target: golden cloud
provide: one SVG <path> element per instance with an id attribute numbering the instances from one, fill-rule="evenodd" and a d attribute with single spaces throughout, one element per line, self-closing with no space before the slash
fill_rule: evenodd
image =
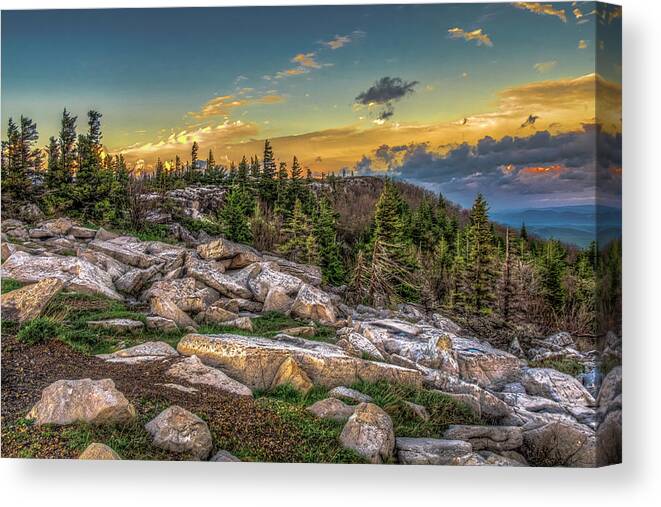
<path id="1" fill-rule="evenodd" d="M 294 56 L 291 60 L 292 63 L 296 63 L 305 68 L 320 68 L 321 66 L 315 59 L 315 55 L 314 51 L 309 53 L 300 53 Z"/>
<path id="2" fill-rule="evenodd" d="M 600 123 L 606 132 L 621 132 L 621 85 L 605 80 L 593 73 L 582 77 L 534 82 L 504 89 L 494 97 L 493 104 L 481 113 L 440 122 L 388 124 L 358 123 L 342 127 L 279 137 L 271 139 L 277 156 L 288 161 L 295 155 L 316 173 L 338 171 L 344 167 L 352 167 L 363 154 L 371 155 L 381 145 L 399 146 L 414 143 L 427 143 L 436 151 L 444 151 L 463 142 L 474 143 L 486 136 L 499 139 L 505 136 L 529 135 L 536 130 L 548 130 L 557 133 L 582 130 L 584 124 Z M 197 140 L 203 152 L 212 147 L 218 161 L 224 157 L 237 161 L 244 155 L 260 154 L 263 149 L 263 139 L 258 138 L 258 131 L 255 125 L 238 122 L 224 122 L 217 126 L 183 131 L 159 142 L 137 145 L 122 151 L 129 162 L 142 159 L 151 164 L 160 156 L 164 161 L 178 154 L 185 160 L 190 157 L 190 145 Z M 521 123 L 532 114 L 539 117 L 532 128 L 522 133 Z"/>
<path id="3" fill-rule="evenodd" d="M 255 98 L 238 98 L 233 95 L 227 95 L 215 97 L 211 99 L 203 105 L 200 111 L 188 112 L 188 115 L 200 119 L 216 116 L 228 116 L 233 109 L 261 104 L 273 104 L 282 102 L 285 100 L 283 96 L 275 94 L 270 94 Z"/>
<path id="4" fill-rule="evenodd" d="M 566 14 L 564 9 L 556 9 L 550 4 L 545 4 L 533 2 L 515 2 L 514 6 L 518 8 L 530 11 L 539 15 L 547 15 L 556 16 L 564 22 L 568 21 L 567 20 Z"/>
<path id="5" fill-rule="evenodd" d="M 580 39 L 578 45 L 578 49 L 586 49 L 588 46 L 588 44 L 586 40 Z"/>
<path id="6" fill-rule="evenodd" d="M 473 40 L 477 41 L 477 45 L 485 45 L 491 47 L 493 46 L 493 43 L 489 36 L 480 28 L 469 32 L 467 32 L 460 28 L 459 27 L 449 28 L 448 32 L 451 38 L 462 38 L 467 41 L 471 41 Z"/>
<path id="7" fill-rule="evenodd" d="M 333 39 L 322 43 L 330 48 L 330 49 L 335 50 L 340 48 L 350 43 L 352 39 L 348 36 L 344 36 L 336 35 Z"/>
<path id="8" fill-rule="evenodd" d="M 557 60 L 553 60 L 551 61 L 540 62 L 535 64 L 534 64 L 533 68 L 539 73 L 545 73 L 550 71 L 554 69 L 558 64 Z"/>

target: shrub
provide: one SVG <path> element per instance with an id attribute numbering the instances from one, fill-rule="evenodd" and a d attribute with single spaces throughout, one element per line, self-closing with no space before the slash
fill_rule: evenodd
<path id="1" fill-rule="evenodd" d="M 17 335 L 18 340 L 27 344 L 32 345 L 44 342 L 51 339 L 59 337 L 61 330 L 61 326 L 55 321 L 49 318 L 37 318 L 27 323 L 21 327 Z"/>
<path id="2" fill-rule="evenodd" d="M 567 358 L 568 359 L 552 359 L 536 361 L 531 361 L 528 366 L 535 368 L 551 368 L 574 377 L 576 377 L 585 372 L 585 368 L 583 364 L 576 360 Z"/>

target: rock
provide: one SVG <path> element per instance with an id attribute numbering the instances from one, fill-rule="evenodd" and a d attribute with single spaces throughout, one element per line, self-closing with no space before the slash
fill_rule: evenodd
<path id="1" fill-rule="evenodd" d="M 252 320 L 248 317 L 238 317 L 238 318 L 223 322 L 223 325 L 229 327 L 233 327 L 247 331 L 253 331 L 253 327 Z"/>
<path id="2" fill-rule="evenodd" d="M 469 442 L 472 446 L 473 450 L 477 451 L 486 450 L 499 452 L 503 451 L 514 450 L 520 448 L 523 442 L 522 431 L 520 427 L 512 426 L 480 426 L 458 425 L 452 425 L 443 433 L 443 438 L 453 440 L 461 440 Z"/>
<path id="3" fill-rule="evenodd" d="M 60 380 L 51 384 L 42 391 L 41 399 L 30 411 L 26 417 L 35 420 L 36 425 L 52 424 L 57 425 L 67 425 L 79 422 L 84 422 L 94 424 L 114 424 L 127 422 L 135 417 L 135 410 L 133 406 L 115 386 L 114 382 L 110 379 L 96 380 L 83 379 L 79 380 Z"/>
<path id="4" fill-rule="evenodd" d="M 515 336 L 512 340 L 509 346 L 509 352 L 514 355 L 518 357 L 525 357 L 525 353 L 523 350 L 517 337 Z"/>
<path id="5" fill-rule="evenodd" d="M 281 333 L 286 334 L 292 336 L 297 336 L 302 337 L 309 338 L 313 337 L 316 333 L 316 328 L 311 326 L 301 326 L 299 327 L 288 328 L 281 331 Z"/>
<path id="6" fill-rule="evenodd" d="M 142 299 L 148 300 L 154 297 L 166 297 L 175 303 L 183 312 L 201 312 L 210 304 L 217 300 L 219 296 L 218 292 L 207 287 L 206 290 L 198 287 L 198 283 L 192 276 L 180 279 L 162 280 L 154 282 L 148 290 L 142 295 Z"/>
<path id="7" fill-rule="evenodd" d="M 440 315 L 436 313 L 432 315 L 432 322 L 434 326 L 442 331 L 454 334 L 460 334 L 461 329 L 458 325 L 449 319 Z"/>
<path id="8" fill-rule="evenodd" d="M 290 355 L 281 363 L 275 375 L 271 384 L 271 390 L 281 385 L 290 385 L 299 391 L 306 393 L 313 387 L 313 383 L 305 372 L 300 367 Z"/>
<path id="9" fill-rule="evenodd" d="M 575 347 L 575 343 L 571 335 L 567 332 L 560 332 L 547 337 L 543 340 L 547 343 L 559 347 Z"/>
<path id="10" fill-rule="evenodd" d="M 220 450 L 208 461 L 213 462 L 241 462 L 241 460 L 236 457 L 232 454 L 225 450 Z"/>
<path id="11" fill-rule="evenodd" d="M 413 416 L 421 421 L 426 422 L 430 421 L 430 416 L 427 410 L 424 406 L 407 401 L 403 401 L 403 407 Z"/>
<path id="12" fill-rule="evenodd" d="M 596 463 L 596 440 L 594 432 L 586 426 L 572 421 L 565 417 L 555 414 L 543 414 L 528 422 L 523 428 L 523 444 L 520 450 L 530 464 L 537 466 L 594 467 Z"/>
<path id="13" fill-rule="evenodd" d="M 188 274 L 197 280 L 214 289 L 226 297 L 233 298 L 252 299 L 252 292 L 243 281 L 240 276 L 233 276 L 225 274 L 217 267 L 205 262 L 196 261 L 192 261 L 187 264 L 187 270 Z"/>
<path id="14" fill-rule="evenodd" d="M 1 296 L 2 319 L 4 320 L 22 323 L 32 320 L 40 316 L 48 304 L 61 290 L 64 285 L 61 279 L 53 278 L 48 278 L 31 285 L 14 290 Z"/>
<path id="15" fill-rule="evenodd" d="M 622 410 L 615 410 L 608 413 L 599 426 L 596 432 L 597 450 L 597 466 L 605 466 L 622 462 Z"/>
<path id="16" fill-rule="evenodd" d="M 371 324 L 388 330 L 395 333 L 406 335 L 416 336 L 421 333 L 421 329 L 417 326 L 413 324 L 399 320 L 393 319 L 383 319 L 381 320 L 372 321 Z"/>
<path id="17" fill-rule="evenodd" d="M 452 348 L 456 354 L 460 375 L 463 380 L 476 383 L 482 387 L 487 387 L 497 383 L 507 381 L 515 376 L 519 370 L 519 359 L 510 353 L 497 349 L 486 343 L 471 339 L 452 336 Z"/>
<path id="18" fill-rule="evenodd" d="M 271 261 L 276 263 L 279 271 L 290 275 L 316 287 L 320 286 L 322 279 L 322 273 L 320 267 L 307 264 L 301 264 L 274 256 L 264 255 L 264 261 Z"/>
<path id="19" fill-rule="evenodd" d="M 2 262 L 6 261 L 16 250 L 17 252 L 16 246 L 8 242 L 3 238 L 0 248 L 0 258 Z M 4 232 L 3 235 L 4 237 Z"/>
<path id="20" fill-rule="evenodd" d="M 260 271 L 247 281 L 249 288 L 257 301 L 264 302 L 270 290 L 276 287 L 281 291 L 288 295 L 292 295 L 299 291 L 303 282 L 298 278 L 288 274 L 279 271 L 278 265 L 272 262 L 263 262 L 256 265 Z"/>
<path id="21" fill-rule="evenodd" d="M 159 266 L 153 266 L 147 269 L 131 269 L 116 279 L 114 282 L 117 289 L 127 294 L 138 294 L 148 282 L 154 278 L 159 272 Z"/>
<path id="22" fill-rule="evenodd" d="M 118 237 L 111 240 L 103 241 L 96 239 L 89 243 L 89 248 L 103 253 L 127 265 L 142 269 L 146 269 L 159 264 L 164 263 L 158 257 L 144 253 L 148 245 L 131 237 Z"/>
<path id="23" fill-rule="evenodd" d="M 95 356 L 110 362 L 125 363 L 129 364 L 162 359 L 173 357 L 178 355 L 177 351 L 171 346 L 164 342 L 147 342 L 128 348 L 120 350 L 110 354 L 103 354 Z"/>
<path id="24" fill-rule="evenodd" d="M 197 316 L 201 322 L 212 323 L 219 323 L 224 324 L 228 321 L 231 321 L 239 318 L 238 314 L 230 312 L 219 305 L 213 304 Z"/>
<path id="25" fill-rule="evenodd" d="M 269 290 L 263 303 L 263 312 L 275 311 L 287 315 L 290 313 L 293 303 L 293 299 L 289 296 L 285 290 L 278 287 L 274 287 Z"/>
<path id="26" fill-rule="evenodd" d="M 344 341 L 341 346 L 348 352 L 357 357 L 366 357 L 374 360 L 385 361 L 384 357 L 380 350 L 370 341 L 361 334 L 352 331 L 342 337 Z"/>
<path id="27" fill-rule="evenodd" d="M 482 408 L 479 400 L 477 396 L 470 394 L 453 393 L 438 391 L 438 392 L 455 400 L 456 401 L 465 405 L 479 418 L 482 416 Z"/>
<path id="28" fill-rule="evenodd" d="M 522 370 L 520 381 L 525 388 L 527 393 L 534 395 L 542 396 L 560 403 L 564 403 L 572 405 L 594 406 L 595 400 L 585 388 L 578 380 L 571 376 L 550 368 L 526 368 Z"/>
<path id="29" fill-rule="evenodd" d="M 362 403 L 357 406 L 341 432 L 340 441 L 344 447 L 352 449 L 372 463 L 377 464 L 389 461 L 393 456 L 395 445 L 395 438 L 392 421 L 386 412 L 376 405 L 371 403 Z"/>
<path id="30" fill-rule="evenodd" d="M 614 368 L 607 374 L 602 382 L 596 402 L 599 407 L 603 407 L 608 405 L 620 395 L 622 394 L 622 367 L 620 366 Z"/>
<path id="31" fill-rule="evenodd" d="M 152 297 L 150 301 L 151 312 L 158 316 L 174 321 L 178 327 L 183 329 L 190 328 L 196 329 L 197 326 L 193 319 L 175 305 L 173 301 L 165 297 L 160 297 Z"/>
<path id="32" fill-rule="evenodd" d="M 356 407 L 348 405 L 335 398 L 326 398 L 328 399 L 321 400 L 308 407 L 305 409 L 318 417 L 330 419 L 341 422 L 348 420 L 353 414 Z"/>
<path id="33" fill-rule="evenodd" d="M 69 232 L 74 238 L 81 239 L 91 239 L 95 237 L 97 233 L 97 231 L 93 229 L 77 226 L 72 226 Z"/>
<path id="34" fill-rule="evenodd" d="M 304 284 L 299 291 L 293 303 L 291 310 L 292 315 L 302 319 L 310 319 L 317 322 L 332 324 L 336 321 L 335 309 L 333 304 L 329 295 L 318 289 L 308 284 Z"/>
<path id="35" fill-rule="evenodd" d="M 102 227 L 96 231 L 95 238 L 93 239 L 100 241 L 106 241 L 114 239 L 118 237 L 118 234 L 108 231 Z"/>
<path id="36" fill-rule="evenodd" d="M 503 385 L 502 392 L 507 393 L 519 394 L 523 394 L 523 395 L 527 394 L 524 386 L 519 382 L 512 382 L 514 383 L 509 383 L 504 386 Z"/>
<path id="37" fill-rule="evenodd" d="M 179 384 L 173 383 L 159 383 L 155 384 L 158 385 L 162 386 L 182 392 L 191 394 L 196 393 L 199 391 L 197 388 L 191 387 L 187 387 Z"/>
<path id="38" fill-rule="evenodd" d="M 260 261 L 261 259 L 257 251 L 247 246 L 238 244 L 223 238 L 218 239 L 198 246 L 197 251 L 198 255 L 204 259 L 209 260 L 215 260 L 232 259 L 232 264 L 230 269 L 238 269 L 246 266 L 252 263 Z"/>
<path id="39" fill-rule="evenodd" d="M 157 241 L 150 241 L 143 244 L 145 253 L 158 259 L 160 263 L 164 263 L 162 270 L 165 271 L 172 271 L 182 267 L 188 253 L 186 249 L 181 246 Z"/>
<path id="40" fill-rule="evenodd" d="M 95 329 L 104 329 L 113 331 L 117 333 L 138 332 L 144 328 L 144 324 L 140 321 L 132 320 L 130 319 L 119 318 L 115 319 L 111 319 L 98 321 L 88 321 L 87 323 L 88 327 Z"/>
<path id="41" fill-rule="evenodd" d="M 356 390 L 343 386 L 338 386 L 329 391 L 329 396 L 340 399 L 345 399 L 360 403 L 366 403 L 374 401 L 371 397 Z"/>
<path id="42" fill-rule="evenodd" d="M 89 445 L 81 454 L 77 459 L 86 460 L 119 460 L 121 459 L 117 453 L 113 449 L 106 445 L 101 443 L 94 442 Z"/>
<path id="43" fill-rule="evenodd" d="M 421 385 L 421 376 L 419 372 L 384 363 L 372 362 L 350 356 L 338 347 L 330 344 L 297 338 L 295 344 L 258 337 L 227 334 L 213 335 L 188 334 L 178 343 L 178 351 L 184 355 L 197 355 L 205 363 L 219 366 L 232 377 L 254 389 L 269 389 L 280 366 L 290 355 L 313 382 L 330 388 L 346 385 L 350 385 L 359 380 L 374 382 L 380 380 Z"/>
<path id="44" fill-rule="evenodd" d="M 499 466 L 511 466 L 516 467 L 527 466 L 527 464 L 517 459 L 512 458 L 489 451 L 482 451 L 478 453 L 485 461 L 484 465 Z"/>
<path id="45" fill-rule="evenodd" d="M 48 231 L 53 236 L 59 235 L 63 236 L 69 233 L 73 226 L 72 221 L 64 217 L 46 221 L 39 224 L 40 228 Z"/>
<path id="46" fill-rule="evenodd" d="M 167 375 L 186 381 L 191 384 L 199 384 L 208 385 L 225 392 L 235 395 L 252 397 L 252 391 L 244 385 L 232 379 L 218 369 L 207 366 L 202 363 L 197 356 L 193 355 L 174 364 L 167 371 Z"/>
<path id="47" fill-rule="evenodd" d="M 428 438 L 420 438 L 398 437 L 396 440 L 397 456 L 399 463 L 409 465 L 464 465 L 473 456 L 471 444 L 465 441 Z"/>
<path id="48" fill-rule="evenodd" d="M 145 318 L 147 323 L 147 328 L 151 329 L 155 329 L 166 332 L 172 332 L 178 329 L 177 324 L 173 320 L 157 316 L 149 316 Z"/>
<path id="49" fill-rule="evenodd" d="M 177 453 L 186 453 L 198 460 L 202 460 L 208 457 L 213 447 L 212 436 L 206 423 L 196 415 L 174 404 L 165 410 L 144 426 L 152 437 L 154 446 Z"/>
<path id="50" fill-rule="evenodd" d="M 2 264 L 2 278 L 12 278 L 24 284 L 36 283 L 46 278 L 56 278 L 64 282 L 66 288 L 85 293 L 100 294 L 114 300 L 123 300 L 122 296 L 115 291 L 113 281 L 110 275 L 93 264 L 77 257 L 53 255 L 49 256 L 35 256 L 17 250 L 7 261 Z"/>
<path id="51" fill-rule="evenodd" d="M 105 254 L 91 250 L 78 250 L 78 257 L 85 260 L 98 267 L 102 270 L 107 272 L 113 281 L 119 278 L 132 268 Z"/>

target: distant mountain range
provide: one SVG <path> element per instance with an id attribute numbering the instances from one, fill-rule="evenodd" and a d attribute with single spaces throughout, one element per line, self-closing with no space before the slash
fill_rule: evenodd
<path id="1" fill-rule="evenodd" d="M 589 245 L 595 239 L 598 231 L 601 244 L 621 236 L 621 209 L 615 207 L 587 205 L 575 205 L 558 207 L 517 209 L 501 210 L 490 213 L 491 219 L 504 225 L 519 229 L 524 222 L 529 233 L 548 239 L 555 239 L 582 247 Z"/>

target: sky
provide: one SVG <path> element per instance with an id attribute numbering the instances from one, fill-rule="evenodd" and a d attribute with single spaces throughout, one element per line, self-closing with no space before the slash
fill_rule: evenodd
<path id="1" fill-rule="evenodd" d="M 189 160 L 192 141 L 198 141 L 202 155 L 212 148 L 216 162 L 225 163 L 260 153 L 265 138 L 271 140 L 277 157 L 289 163 L 295 155 L 316 174 L 343 171 L 359 174 L 392 174 L 441 192 L 462 205 L 469 205 L 477 192 L 483 192 L 495 208 L 593 203 L 597 194 L 607 203 L 618 203 L 621 171 L 621 8 L 588 2 L 516 3 L 423 5 L 2 11 L 2 122 L 5 127 L 9 117 L 29 116 L 38 124 L 41 145 L 57 132 L 63 107 L 78 115 L 79 129 L 84 129 L 86 111 L 94 108 L 103 114 L 104 147 L 108 153 L 122 153 L 135 168 L 150 169 L 158 157 L 167 162 L 177 155 Z M 608 147 L 607 157 L 595 157 L 595 144 Z"/>

